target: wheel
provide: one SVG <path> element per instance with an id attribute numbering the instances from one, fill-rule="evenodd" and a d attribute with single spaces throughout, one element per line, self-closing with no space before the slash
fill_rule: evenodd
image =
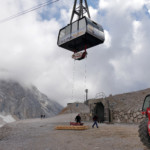
<path id="1" fill-rule="evenodd" d="M 139 129 L 139 131 L 138 129 L 140 139 L 143 144 L 144 145 L 148 148 L 150 148 L 150 137 L 148 133 L 148 118 L 145 118 L 141 123 L 140 121 Z"/>

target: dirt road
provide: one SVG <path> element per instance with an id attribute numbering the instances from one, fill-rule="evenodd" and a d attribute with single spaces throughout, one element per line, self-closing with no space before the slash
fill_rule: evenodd
<path id="1" fill-rule="evenodd" d="M 66 130 L 53 130 L 56 125 L 68 124 L 69 121 L 74 119 L 75 114 L 67 115 L 57 116 L 57 117 L 46 119 L 40 120 L 42 119 L 36 119 L 26 120 L 20 121 L 5 125 L 4 127 L 0 128 L 0 150 L 145 150 L 147 149 L 143 146 L 138 137 L 138 125 L 124 125 L 112 124 L 108 125 L 104 124 L 99 124 L 99 128 L 91 128 L 92 122 L 84 123 L 91 127 L 87 130 L 82 131 Z"/>

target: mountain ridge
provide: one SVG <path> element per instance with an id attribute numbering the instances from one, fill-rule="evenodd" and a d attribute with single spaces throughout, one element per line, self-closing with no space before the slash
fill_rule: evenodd
<path id="1" fill-rule="evenodd" d="M 41 116 L 41 114 L 45 114 L 47 118 L 48 117 L 51 117 L 56 115 L 61 111 L 63 107 L 59 104 L 56 102 L 49 99 L 46 95 L 42 93 L 34 86 L 25 86 L 16 81 L 11 80 L 5 81 L 7 80 L 0 80 L 0 113 L 6 114 L 10 114 L 20 119 L 37 118 Z"/>

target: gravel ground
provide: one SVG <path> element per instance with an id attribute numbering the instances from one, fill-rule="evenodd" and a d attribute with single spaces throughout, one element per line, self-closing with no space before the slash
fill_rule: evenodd
<path id="1" fill-rule="evenodd" d="M 92 122 L 88 122 L 84 123 L 90 127 L 88 130 L 79 131 L 75 130 L 54 130 L 55 126 L 60 125 L 69 124 L 69 122 L 74 120 L 76 114 L 67 114 L 65 115 L 60 115 L 52 118 L 46 119 L 34 119 L 19 121 L 13 123 L 7 124 L 0 129 L 0 150 L 147 150 L 140 141 L 138 134 L 138 125 L 116 124 L 99 124 L 99 128 L 91 128 Z"/>

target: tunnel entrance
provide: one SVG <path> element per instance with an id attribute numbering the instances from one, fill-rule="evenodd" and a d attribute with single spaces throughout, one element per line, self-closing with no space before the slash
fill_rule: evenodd
<path id="1" fill-rule="evenodd" d="M 98 104 L 97 102 L 94 110 L 94 115 L 97 115 L 98 119 L 98 122 L 104 122 L 104 106 L 100 101 Z"/>

